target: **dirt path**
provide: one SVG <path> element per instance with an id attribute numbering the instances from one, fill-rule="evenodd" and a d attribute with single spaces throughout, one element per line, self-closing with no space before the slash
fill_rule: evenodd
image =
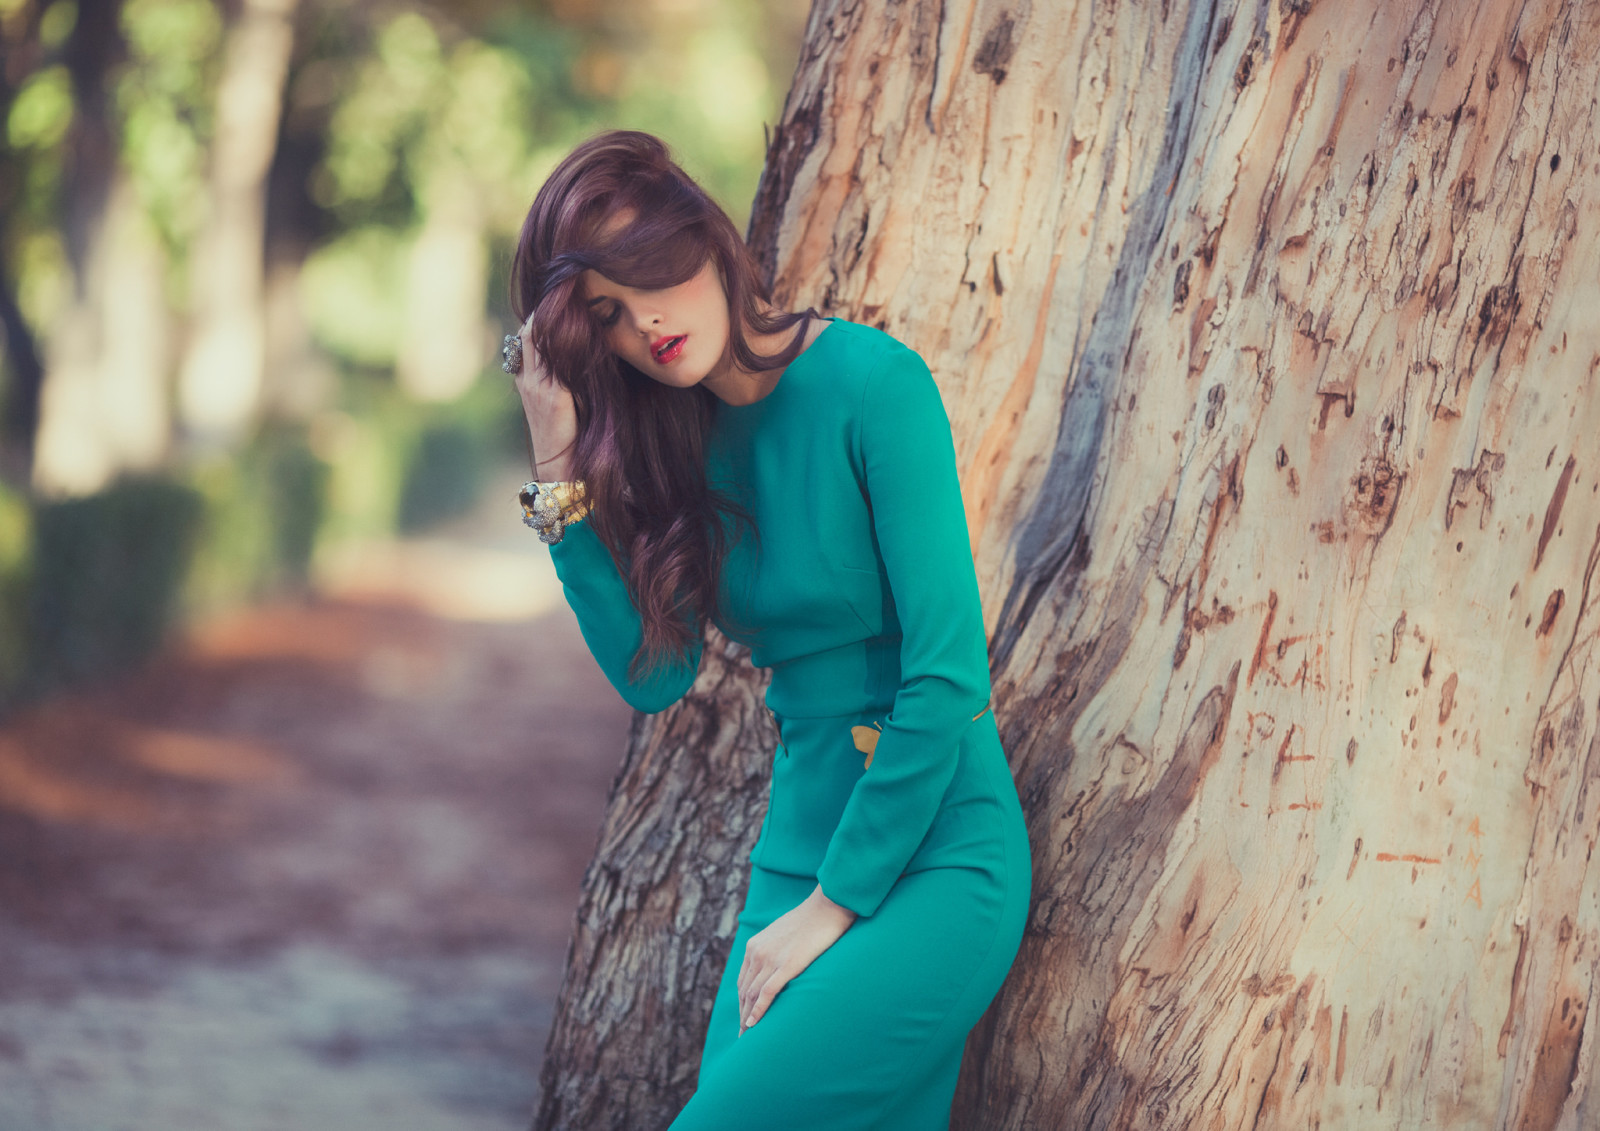
<path id="1" fill-rule="evenodd" d="M 405 605 L 321 599 L 255 610 L 203 625 L 144 670 L 13 717 L 0 731 L 0 1131 L 142 1131 L 502 1129 L 525 1127 L 578 891 L 631 715 L 597 671 L 564 604 L 524 623 L 477 623 L 432 616 Z"/>

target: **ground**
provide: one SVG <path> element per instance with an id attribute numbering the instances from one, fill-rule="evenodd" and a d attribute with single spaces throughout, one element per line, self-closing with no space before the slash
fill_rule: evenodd
<path id="1" fill-rule="evenodd" d="M 149 665 L 11 716 L 0 736 L 0 1131 L 497 1130 L 526 1127 L 579 889 L 632 715 L 594 666 L 536 540 L 507 550 L 434 539 L 397 554 L 377 548 L 327 568 L 321 592 L 199 621 Z"/>

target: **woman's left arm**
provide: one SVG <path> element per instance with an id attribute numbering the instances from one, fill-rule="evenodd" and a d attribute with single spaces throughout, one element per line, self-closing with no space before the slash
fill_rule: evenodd
<path id="1" fill-rule="evenodd" d="M 990 700 L 991 686 L 983 617 L 948 416 L 926 363 L 913 351 L 897 343 L 888 347 L 864 388 L 860 419 L 860 449 L 875 529 L 902 632 L 900 686 L 868 767 L 854 787 L 817 874 L 826 897 L 863 917 L 873 914 L 928 832 L 954 774 L 963 733 Z"/>

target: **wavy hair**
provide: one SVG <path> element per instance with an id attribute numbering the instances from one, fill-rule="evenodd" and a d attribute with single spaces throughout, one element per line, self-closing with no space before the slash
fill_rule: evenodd
<path id="1" fill-rule="evenodd" d="M 644 638 L 630 665 L 630 679 L 667 662 L 684 662 L 708 619 L 725 616 L 717 589 L 731 534 L 726 521 L 744 522 L 758 539 L 753 516 L 730 495 L 711 488 L 706 475 L 706 446 L 716 413 L 715 394 L 701 385 L 676 389 L 649 378 L 610 351 L 599 319 L 582 299 L 580 276 L 591 268 L 619 285 L 652 290 L 683 284 L 712 259 L 720 275 L 729 310 L 731 358 L 741 370 L 758 372 L 788 365 L 804 348 L 804 326 L 778 355 L 755 354 L 745 333 L 772 334 L 801 323 L 816 311 L 766 313 L 771 296 L 748 249 L 726 213 L 673 161 L 666 145 L 648 133 L 615 129 L 580 144 L 558 165 L 539 190 L 523 225 L 511 267 L 511 305 L 520 322 L 532 314 L 531 341 L 550 372 L 573 396 L 577 426 L 570 467 L 592 503 L 587 521 L 612 555 L 641 619 Z M 608 220 L 631 209 L 630 221 L 609 231 Z"/>

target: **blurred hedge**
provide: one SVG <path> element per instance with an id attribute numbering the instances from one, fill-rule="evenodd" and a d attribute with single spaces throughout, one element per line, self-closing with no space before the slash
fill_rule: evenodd
<path id="1" fill-rule="evenodd" d="M 0 482 L 0 709 L 4 706 L 21 683 L 27 660 L 25 608 L 32 550 L 32 514 L 26 500 Z"/>
<path id="2" fill-rule="evenodd" d="M 303 589 L 307 583 L 314 542 L 323 519 L 329 467 L 311 451 L 304 429 L 279 425 L 262 430 L 244 450 L 196 466 L 189 472 L 189 488 L 203 502 L 201 531 L 185 579 L 185 612 L 201 612 L 262 597 L 276 591 Z"/>
<path id="3" fill-rule="evenodd" d="M 522 417 L 502 383 L 482 382 L 456 403 L 422 406 L 399 395 L 388 382 L 375 382 L 345 410 L 337 435 L 316 440 L 304 425 L 276 424 L 262 428 L 245 448 L 167 476 L 128 476 L 92 496 L 56 501 L 31 498 L 0 484 L 0 712 L 38 695 L 109 674 L 148 657 L 182 619 L 272 596 L 305 592 L 318 546 L 334 540 L 414 534 L 470 507 L 481 496 L 489 471 L 520 452 Z"/>
<path id="4" fill-rule="evenodd" d="M 22 691 L 39 691 L 90 678 L 141 658 L 158 645 L 177 606 L 181 584 L 202 515 L 203 501 L 191 488 L 157 478 L 128 478 L 93 496 L 35 505 L 32 516 L 31 554 L 21 618 L 25 662 Z"/>

